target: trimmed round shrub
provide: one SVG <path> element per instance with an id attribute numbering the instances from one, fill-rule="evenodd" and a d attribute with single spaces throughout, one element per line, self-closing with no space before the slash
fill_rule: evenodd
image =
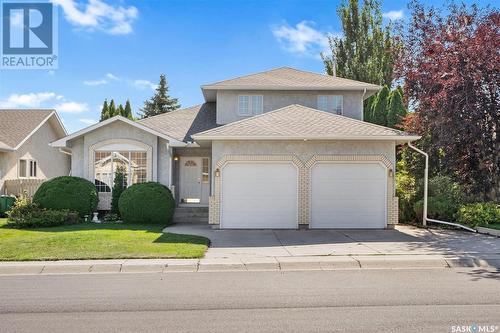
<path id="1" fill-rule="evenodd" d="M 47 181 L 41 184 L 33 198 L 33 202 L 39 205 L 41 208 L 57 210 L 67 210 L 77 212 L 80 216 L 89 215 L 97 209 L 98 201 L 98 195 L 95 185 L 91 182 L 83 178 L 67 176 L 62 176 Z"/>
<path id="2" fill-rule="evenodd" d="M 118 205 L 121 217 L 125 223 L 141 223 L 167 225 L 171 222 L 175 207 L 175 202 L 171 191 L 165 186 L 155 182 L 146 182 L 132 185 L 125 190 L 120 197 Z"/>

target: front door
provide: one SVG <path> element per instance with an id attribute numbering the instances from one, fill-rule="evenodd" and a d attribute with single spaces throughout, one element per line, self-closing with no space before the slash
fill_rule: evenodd
<path id="1" fill-rule="evenodd" d="M 181 203 L 188 204 L 197 204 L 201 203 L 202 199 L 202 157 L 180 157 L 180 195 Z"/>

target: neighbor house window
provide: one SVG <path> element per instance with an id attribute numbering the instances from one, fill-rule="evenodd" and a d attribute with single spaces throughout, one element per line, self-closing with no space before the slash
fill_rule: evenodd
<path id="1" fill-rule="evenodd" d="M 250 116 L 255 115 L 262 114 L 263 110 L 263 95 L 239 95 L 238 98 L 238 115 L 243 116 Z"/>
<path id="2" fill-rule="evenodd" d="M 343 112 L 343 96 L 341 95 L 321 95 L 319 96 L 318 97 L 318 108 L 319 110 L 337 114 L 341 115 Z"/>
<path id="3" fill-rule="evenodd" d="M 115 173 L 120 170 L 124 173 L 124 186 L 126 187 L 138 183 L 147 182 L 147 153 L 138 151 L 95 151 L 94 162 L 95 184 L 98 192 L 110 192 L 114 184 Z"/>
<path id="4" fill-rule="evenodd" d="M 34 160 L 21 159 L 20 161 L 19 159 L 19 177 L 24 178 L 36 178 L 37 176 L 37 162 L 38 161 Z"/>

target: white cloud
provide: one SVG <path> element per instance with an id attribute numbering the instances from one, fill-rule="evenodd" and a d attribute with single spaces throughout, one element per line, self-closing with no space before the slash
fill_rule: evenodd
<path id="1" fill-rule="evenodd" d="M 77 119 L 81 122 L 87 125 L 92 125 L 97 123 L 98 121 L 94 119 L 86 118 L 79 118 L 81 119 Z"/>
<path id="2" fill-rule="evenodd" d="M 72 113 L 70 114 L 80 113 L 88 111 L 88 106 L 86 103 L 68 102 L 58 103 L 54 108 L 59 112 L 62 113 Z"/>
<path id="3" fill-rule="evenodd" d="M 320 31 L 313 28 L 314 22 L 302 21 L 293 27 L 286 24 L 272 27 L 272 33 L 287 51 L 299 55 L 308 55 L 318 57 L 320 52 L 328 50 L 329 43 L 328 40 L 328 34 Z"/>
<path id="4" fill-rule="evenodd" d="M 133 32 L 132 23 L 138 16 L 138 11 L 136 7 L 132 6 L 127 7 L 110 5 L 101 0 L 88 0 L 86 4 L 73 0 L 51 0 L 55 4 L 60 5 L 64 12 L 66 18 L 72 25 L 86 29 L 90 31 L 97 30 L 101 30 L 113 35 L 125 35 Z"/>
<path id="5" fill-rule="evenodd" d="M 388 12 L 383 13 L 383 17 L 388 19 L 391 20 L 395 20 L 402 19 L 404 16 L 404 14 L 403 10 L 399 10 L 397 11 L 393 10 Z"/>
<path id="6" fill-rule="evenodd" d="M 101 80 L 95 80 L 83 81 L 83 84 L 89 86 L 97 86 L 107 84 L 107 81 L 103 79 L 99 79 Z"/>
<path id="7" fill-rule="evenodd" d="M 148 89 L 154 90 L 157 88 L 157 84 L 154 83 L 148 80 L 144 80 L 138 79 L 140 80 L 134 80 L 133 83 L 134 86 L 140 89 Z"/>
<path id="8" fill-rule="evenodd" d="M 38 93 L 18 94 L 12 94 L 6 98 L 0 101 L 0 108 L 53 108 L 62 113 L 72 113 L 72 114 L 85 112 L 89 110 L 89 109 L 86 103 L 80 103 L 67 100 L 64 96 L 51 92 L 42 92 Z"/>
<path id="9" fill-rule="evenodd" d="M 106 76 L 106 78 L 113 80 L 119 80 L 119 78 L 111 73 L 107 73 Z"/>
<path id="10" fill-rule="evenodd" d="M 0 108 L 11 108 L 34 107 L 40 107 L 44 103 L 53 100 L 61 99 L 63 96 L 59 96 L 52 92 L 43 92 L 39 93 L 19 94 L 13 94 L 8 97 L 4 100 L 0 100 Z"/>

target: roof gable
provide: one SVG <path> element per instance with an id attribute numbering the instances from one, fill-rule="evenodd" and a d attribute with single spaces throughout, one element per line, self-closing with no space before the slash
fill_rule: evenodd
<path id="1" fill-rule="evenodd" d="M 49 120 L 61 137 L 67 134 L 65 129 L 55 111 L 50 109 L 0 109 L 0 149 L 9 150 L 16 150 L 27 140 L 44 124 Z"/>
<path id="2" fill-rule="evenodd" d="M 116 116 L 85 128 L 61 139 L 51 143 L 51 146 L 56 147 L 66 147 L 68 141 L 75 139 L 97 129 L 108 125 L 117 121 L 123 122 L 131 126 L 135 127 L 169 141 L 170 144 L 173 145 L 183 146 L 184 144 L 178 140 L 170 136 L 160 132 L 150 127 L 135 121 L 126 118 L 121 116 Z"/>
<path id="3" fill-rule="evenodd" d="M 236 122 L 193 135 L 194 140 L 258 140 L 267 139 L 276 140 L 305 139 L 318 140 L 325 139 L 348 140 L 366 140 L 370 139 L 385 140 L 417 140 L 419 136 L 413 136 L 401 131 L 330 113 L 295 104 Z"/>

